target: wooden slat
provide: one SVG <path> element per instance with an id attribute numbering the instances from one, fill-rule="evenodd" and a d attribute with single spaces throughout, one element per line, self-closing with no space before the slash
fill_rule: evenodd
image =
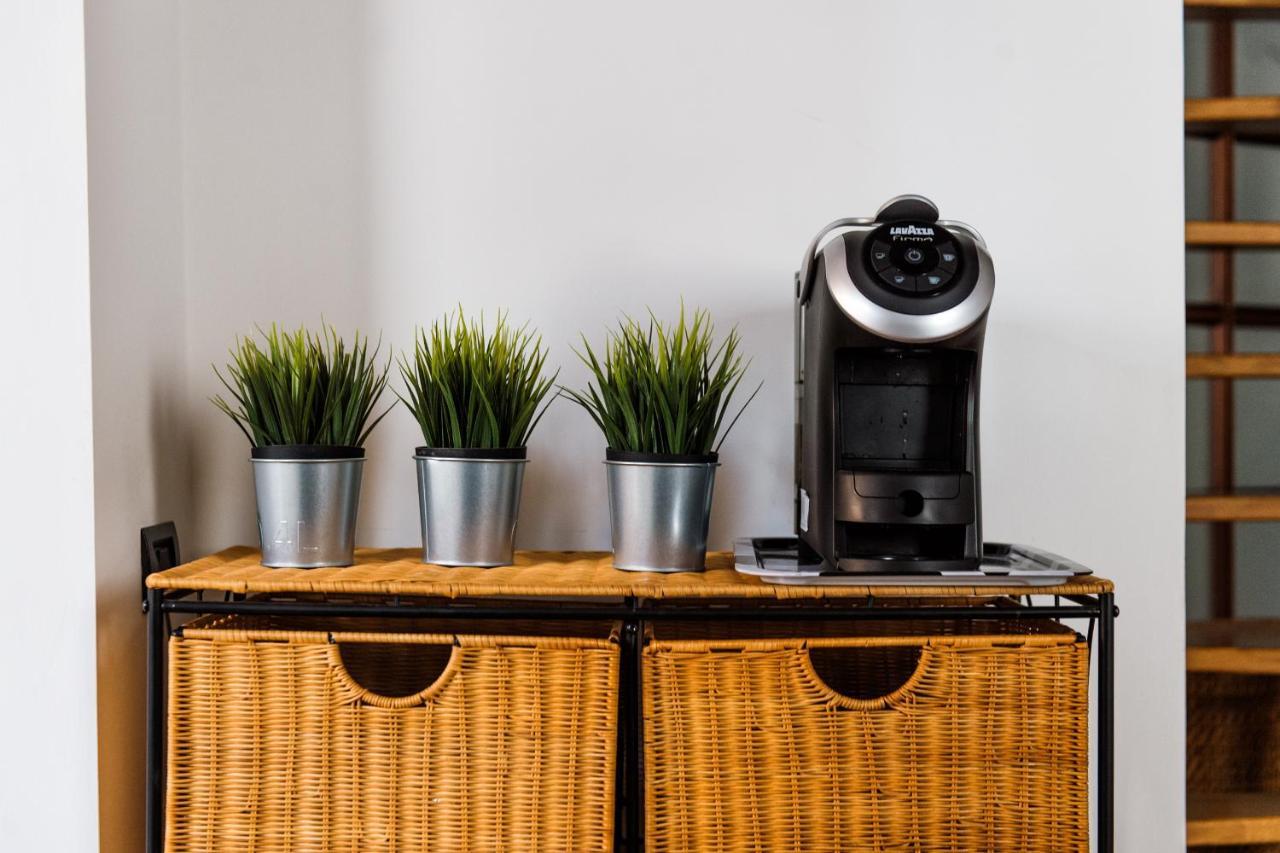
<path id="1" fill-rule="evenodd" d="M 1280 353 L 1198 353 L 1186 355 L 1186 374 L 1188 378 L 1280 378 Z"/>
<path id="2" fill-rule="evenodd" d="M 1229 320 L 1234 327 L 1273 327 L 1280 326 L 1280 306 L 1246 304 L 1224 305 L 1211 302 L 1188 302 L 1186 308 L 1186 321 L 1188 325 L 1208 325 L 1225 324 Z"/>
<path id="3" fill-rule="evenodd" d="M 1280 494 L 1243 494 L 1206 495 L 1194 495 L 1186 497 L 1186 520 L 1192 522 L 1243 521 L 1280 521 Z"/>
<path id="4" fill-rule="evenodd" d="M 1235 222 L 1187 221 L 1184 240 L 1188 246 L 1229 246 L 1261 248 L 1266 247 L 1280 247 L 1280 222 Z"/>
<path id="5" fill-rule="evenodd" d="M 1184 110 L 1185 120 L 1189 123 L 1214 122 L 1255 121 L 1280 120 L 1280 96 L 1236 96 L 1223 97 L 1186 99 Z"/>
<path id="6" fill-rule="evenodd" d="M 1207 137 L 1219 137 L 1225 134 L 1245 141 L 1258 142 L 1280 142 L 1280 96 L 1241 96 L 1192 99 L 1185 100 L 1184 112 L 1186 131 L 1190 136 Z"/>
<path id="7" fill-rule="evenodd" d="M 1232 11 L 1253 11 L 1272 10 L 1280 12 L 1280 0 L 1184 0 L 1184 6 L 1186 10 L 1198 9 Z"/>
<path id="8" fill-rule="evenodd" d="M 1194 672 L 1228 673 L 1258 675 L 1280 675 L 1280 649 L 1239 649 L 1224 647 L 1213 648 L 1188 648 L 1186 656 L 1186 671 Z"/>
<path id="9" fill-rule="evenodd" d="M 1184 14 L 1189 19 L 1239 19 L 1280 17 L 1280 0 L 1184 0 Z"/>
<path id="10" fill-rule="evenodd" d="M 1280 619 L 1216 619 L 1211 621 L 1189 623 L 1187 627 L 1187 651 L 1186 664 L 1188 672 L 1206 672 L 1265 675 L 1280 675 Z"/>
<path id="11" fill-rule="evenodd" d="M 1189 792 L 1187 796 L 1187 846 L 1242 845 L 1280 842 L 1280 793 L 1201 793 Z"/>
<path id="12" fill-rule="evenodd" d="M 1280 648 L 1280 618 L 1235 618 L 1192 621 L 1186 624 L 1187 645 L 1199 647 L 1214 647 L 1229 646 L 1233 647 Z"/>

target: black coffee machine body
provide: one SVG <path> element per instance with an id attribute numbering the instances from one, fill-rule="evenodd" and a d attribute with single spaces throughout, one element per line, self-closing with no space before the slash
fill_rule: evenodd
<path id="1" fill-rule="evenodd" d="M 901 196 L 884 205 L 874 219 L 840 220 L 824 229 L 812 242 L 797 276 L 796 335 L 797 364 L 796 529 L 803 546 L 831 570 L 853 573 L 937 573 L 976 570 L 982 554 L 978 418 L 980 368 L 986 319 L 994 288 L 993 264 L 981 237 L 967 225 L 939 220 L 936 206 L 921 196 Z"/>

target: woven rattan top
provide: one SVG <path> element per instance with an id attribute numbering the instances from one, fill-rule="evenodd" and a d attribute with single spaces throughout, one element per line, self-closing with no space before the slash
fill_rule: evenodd
<path id="1" fill-rule="evenodd" d="M 256 548 L 236 547 L 150 576 L 146 582 L 150 588 L 255 593 L 309 593 L 419 596 L 453 598 L 515 596 L 558 597 L 600 597 L 631 596 L 647 599 L 736 598 L 765 600 L 962 596 L 987 597 L 1030 594 L 1085 595 L 1112 592 L 1111 581 L 1088 575 L 1057 586 L 977 586 L 961 584 L 921 586 L 808 586 L 771 584 L 735 571 L 730 552 L 708 553 L 705 572 L 668 574 L 627 572 L 613 568 L 608 552 L 517 551 L 515 565 L 495 568 L 451 568 L 421 563 L 421 549 L 357 549 L 355 565 L 339 568 L 303 569 L 268 568 L 261 565 Z"/>

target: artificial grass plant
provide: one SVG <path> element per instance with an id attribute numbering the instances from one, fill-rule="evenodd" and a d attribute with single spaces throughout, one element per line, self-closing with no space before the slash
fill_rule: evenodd
<path id="1" fill-rule="evenodd" d="M 748 367 L 740 352 L 741 338 L 735 328 L 717 345 L 711 318 L 705 308 L 694 311 L 690 320 L 682 304 L 677 322 L 663 325 L 650 310 L 647 327 L 627 316 L 609 334 L 600 357 L 583 335 L 583 351 L 576 351 L 594 377 L 585 390 L 561 389 L 590 414 L 605 435 L 609 449 L 660 454 L 707 454 L 715 452 L 759 389 L 759 385 L 727 425 L 723 423 L 731 401 Z"/>
<path id="2" fill-rule="evenodd" d="M 236 340 L 225 375 L 215 366 L 213 370 L 234 400 L 234 405 L 218 395 L 211 401 L 237 424 L 254 446 L 297 445 L 361 446 L 390 408 L 373 418 L 373 412 L 387 384 L 390 361 L 378 366 L 378 344 L 370 354 L 367 339 L 356 333 L 350 349 L 332 326 L 326 325 L 322 334 L 311 334 L 304 326 L 291 333 L 272 325 L 268 332 L 258 328 L 258 337 L 247 336 Z"/>
<path id="3" fill-rule="evenodd" d="M 399 363 L 406 393 L 396 392 L 418 421 L 426 446 L 434 448 L 523 448 L 550 401 L 543 403 L 556 378 L 544 375 L 547 353 L 540 337 L 526 326 L 511 326 L 505 313 L 499 313 L 491 331 L 482 319 L 469 321 L 460 310 L 435 322 L 429 329 L 418 329 L 412 358 L 402 354 Z"/>

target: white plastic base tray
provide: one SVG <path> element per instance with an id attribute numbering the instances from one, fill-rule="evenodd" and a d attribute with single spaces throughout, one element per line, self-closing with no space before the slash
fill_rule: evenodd
<path id="1" fill-rule="evenodd" d="M 911 585 L 934 586 L 952 581 L 969 586 L 997 586 L 1024 585 L 1029 587 L 1058 585 L 1075 576 L 1091 574 L 1091 570 L 1070 560 L 1034 547 L 1001 543 L 984 543 L 984 560 L 978 569 L 966 571 L 900 574 L 845 573 L 834 570 L 819 560 L 806 560 L 801 557 L 798 539 L 740 538 L 734 542 L 735 568 L 741 573 L 760 577 L 770 583 L 800 585 L 907 586 Z"/>

